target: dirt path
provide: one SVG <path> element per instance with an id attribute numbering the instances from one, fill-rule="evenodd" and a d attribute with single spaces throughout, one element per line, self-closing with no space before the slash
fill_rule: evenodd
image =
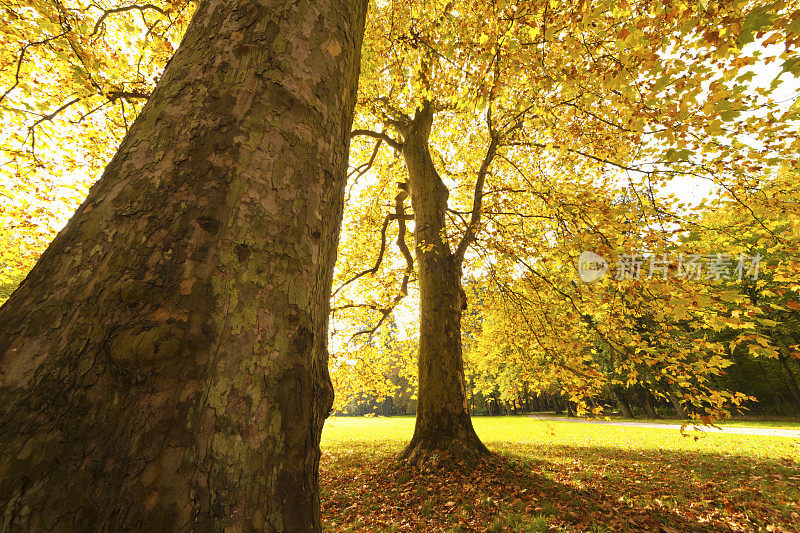
<path id="1" fill-rule="evenodd" d="M 663 424 L 647 422 L 629 421 L 619 421 L 589 420 L 578 418 L 569 418 L 541 415 L 527 415 L 532 418 L 545 421 L 577 423 L 631 427 L 658 429 L 680 430 L 680 424 Z M 698 428 L 703 431 L 710 433 L 751 435 L 785 437 L 794 438 L 800 438 L 800 430 L 796 429 L 779 429 L 748 427 L 727 427 L 717 428 L 704 426 Z M 687 429 L 691 431 L 693 427 L 689 426 Z"/>

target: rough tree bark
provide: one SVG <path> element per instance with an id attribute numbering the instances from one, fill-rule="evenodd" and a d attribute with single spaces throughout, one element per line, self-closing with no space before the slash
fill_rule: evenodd
<path id="1" fill-rule="evenodd" d="M 428 144 L 434 113 L 429 104 L 417 110 L 414 119 L 403 130 L 404 141 L 401 150 L 408 171 L 415 224 L 415 254 L 417 262 L 420 292 L 420 328 L 418 358 L 419 387 L 415 431 L 412 440 L 401 456 L 402 460 L 415 464 L 429 466 L 452 464 L 456 461 L 472 461 L 489 452 L 476 435 L 469 415 L 466 391 L 460 327 L 462 308 L 466 303 L 464 292 L 461 286 L 461 258 L 452 251 L 447 240 L 443 238 L 449 191 L 438 174 L 432 160 Z"/>
<path id="2" fill-rule="evenodd" d="M 180 47 L 101 179 L 0 313 L 0 530 L 75 531 L 308 531 L 320 529 L 318 485 L 319 436 L 332 399 L 326 348 L 328 301 L 341 215 L 349 139 L 367 0 L 318 0 L 310 3 L 279 0 L 202 0 Z"/>

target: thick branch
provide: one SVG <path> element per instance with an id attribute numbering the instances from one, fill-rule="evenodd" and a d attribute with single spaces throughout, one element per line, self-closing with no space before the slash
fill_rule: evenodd
<path id="1" fill-rule="evenodd" d="M 490 142 L 483 160 L 479 169 L 474 192 L 473 204 L 470 219 L 464 234 L 455 251 L 454 258 L 455 262 L 460 265 L 469 246 L 474 241 L 480 220 L 484 185 L 487 174 L 496 154 L 499 143 L 499 137 L 493 129 L 491 118 L 491 105 L 487 113 L 487 124 L 489 128 L 490 138 Z"/>
<path id="2" fill-rule="evenodd" d="M 402 111 L 394 107 L 386 96 L 371 100 L 374 113 L 379 116 L 381 121 L 388 126 L 393 128 L 399 132 L 404 133 L 410 125 L 412 121 L 411 117 Z"/>
<path id="3" fill-rule="evenodd" d="M 403 144 L 390 137 L 390 136 L 383 132 L 375 132 L 371 130 L 361 129 L 356 129 L 351 132 L 351 138 L 357 136 L 366 136 L 381 140 L 385 142 L 394 149 L 398 151 L 402 150 Z"/>
<path id="4" fill-rule="evenodd" d="M 139 91 L 109 91 L 106 96 L 112 102 L 118 99 L 147 99 L 150 97 L 150 93 L 146 93 Z"/>
<path id="5" fill-rule="evenodd" d="M 396 243 L 406 261 L 406 274 L 408 275 L 414 269 L 414 260 L 405 241 L 405 236 L 407 230 L 405 220 L 413 219 L 413 215 L 405 215 L 404 202 L 408 195 L 405 190 L 401 190 L 395 198 L 395 212 L 399 225 L 399 230 Z M 407 278 L 404 282 L 407 283 Z"/>

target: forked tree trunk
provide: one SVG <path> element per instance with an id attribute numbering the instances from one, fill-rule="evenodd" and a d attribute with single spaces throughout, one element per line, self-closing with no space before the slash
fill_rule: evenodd
<path id="1" fill-rule="evenodd" d="M 628 400 L 627 396 L 625 392 L 621 387 L 616 386 L 612 387 L 612 391 L 616 399 L 621 412 L 624 418 L 632 419 L 635 418 L 632 408 Z"/>
<path id="2" fill-rule="evenodd" d="M 644 409 L 648 418 L 653 419 L 657 419 L 661 417 L 657 413 L 653 404 L 653 400 L 652 395 L 646 387 L 642 386 L 640 389 L 640 395 Z"/>
<path id="3" fill-rule="evenodd" d="M 202 0 L 178 51 L 99 182 L 0 313 L 0 531 L 308 531 L 320 529 L 318 482 L 319 441 L 323 420 L 333 400 L 326 353 L 328 300 L 342 211 L 344 179 L 367 1 Z"/>
<path id="4" fill-rule="evenodd" d="M 418 111 L 406 134 L 402 150 L 410 179 L 412 203 L 415 218 L 416 258 L 418 266 L 420 294 L 420 328 L 418 362 L 419 388 L 415 430 L 413 439 L 400 457 L 408 462 L 428 466 L 463 461 L 469 462 L 489 453 L 474 431 L 468 411 L 461 340 L 460 324 L 464 294 L 461 285 L 461 265 L 455 260 L 449 244 L 442 236 L 445 229 L 445 219 L 449 192 L 437 173 L 431 158 L 428 145 L 433 116 L 432 108 L 426 106 Z"/>

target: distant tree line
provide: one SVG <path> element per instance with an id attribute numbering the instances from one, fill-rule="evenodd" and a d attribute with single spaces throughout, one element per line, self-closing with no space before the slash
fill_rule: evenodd
<path id="1" fill-rule="evenodd" d="M 755 399 L 746 402 L 743 414 L 759 416 L 800 416 L 800 398 L 796 395 L 797 377 L 800 373 L 800 366 L 795 358 L 782 361 L 778 359 L 754 357 L 735 349 L 731 356 L 734 364 L 727 368 L 727 374 L 718 377 L 718 387 L 739 391 Z M 525 383 L 510 397 L 502 394 L 498 386 L 488 394 L 474 388 L 468 392 L 470 413 L 474 416 L 494 416 L 545 413 L 552 413 L 556 415 L 578 416 L 577 404 L 566 394 L 554 387 L 547 391 L 534 392 Z M 603 407 L 606 412 L 617 413 L 626 418 L 686 418 L 683 400 L 676 389 L 650 390 L 642 386 L 630 387 L 608 386 L 601 395 L 587 399 L 591 407 Z M 366 394 L 353 399 L 334 413 L 340 416 L 414 416 L 416 411 L 416 399 L 408 389 L 408 382 L 404 378 L 395 376 L 398 393 L 391 395 Z"/>

